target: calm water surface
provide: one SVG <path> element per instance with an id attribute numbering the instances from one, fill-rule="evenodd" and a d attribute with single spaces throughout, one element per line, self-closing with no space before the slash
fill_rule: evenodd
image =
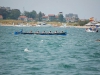
<path id="1" fill-rule="evenodd" d="M 95 41 L 98 39 L 100 39 L 100 28 L 98 33 L 89 33 L 85 32 L 85 29 L 80 28 L 56 28 L 58 27 L 52 28 L 54 27 L 49 28 L 45 28 L 27 27 L 29 28 L 23 27 L 6 27 L 0 26 L 0 75 L 100 75 L 100 42 Z M 57 31 L 61 32 L 63 30 L 68 32 L 67 36 L 55 35 L 14 35 L 14 31 L 18 31 L 23 28 L 24 32 L 30 32 L 31 29 L 33 32 L 38 31 L 38 30 L 42 32 L 43 31 L 49 32 L 50 30 L 53 32 L 57 30 Z"/>

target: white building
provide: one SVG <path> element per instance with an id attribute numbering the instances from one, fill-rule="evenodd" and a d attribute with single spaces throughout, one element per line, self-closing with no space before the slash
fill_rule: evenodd
<path id="1" fill-rule="evenodd" d="M 70 13 L 65 15 L 66 21 L 67 22 L 77 22 L 78 20 L 79 19 L 77 14 Z"/>

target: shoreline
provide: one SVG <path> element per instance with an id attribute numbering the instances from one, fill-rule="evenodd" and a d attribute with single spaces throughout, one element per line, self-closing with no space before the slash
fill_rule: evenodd
<path id="1" fill-rule="evenodd" d="M 75 26 L 69 25 L 67 26 L 66 24 L 66 28 L 72 28 L 70 27 L 79 28 L 89 28 L 89 26 Z M 15 25 L 4 24 L 2 25 L 0 25 L 1 26 L 13 26 Z M 51 26 L 57 27 L 61 27 L 59 26 L 55 25 L 57 26 L 53 25 Z M 36 27 L 35 23 L 34 25 L 30 25 L 34 27 L 35 25 Z"/>

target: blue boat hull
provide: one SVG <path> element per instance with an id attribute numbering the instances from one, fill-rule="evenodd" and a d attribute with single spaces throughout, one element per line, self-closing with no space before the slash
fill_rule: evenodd
<path id="1" fill-rule="evenodd" d="M 16 32 L 14 33 L 15 35 L 20 34 L 30 34 L 43 35 L 67 35 L 67 33 L 66 32 L 58 33 L 30 33 L 20 32 Z"/>
<path id="2" fill-rule="evenodd" d="M 62 33 L 20 33 L 23 34 L 31 34 L 42 35 L 66 35 L 68 33 L 64 32 Z"/>

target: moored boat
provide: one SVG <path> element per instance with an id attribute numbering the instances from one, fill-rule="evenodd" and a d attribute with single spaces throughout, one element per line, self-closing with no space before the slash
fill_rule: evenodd
<path id="1" fill-rule="evenodd" d="M 67 27 L 66 24 L 63 24 L 59 27 L 66 28 Z"/>
<path id="2" fill-rule="evenodd" d="M 37 24 L 36 27 L 52 27 L 52 25 L 44 23 L 45 22 L 41 22 Z"/>

